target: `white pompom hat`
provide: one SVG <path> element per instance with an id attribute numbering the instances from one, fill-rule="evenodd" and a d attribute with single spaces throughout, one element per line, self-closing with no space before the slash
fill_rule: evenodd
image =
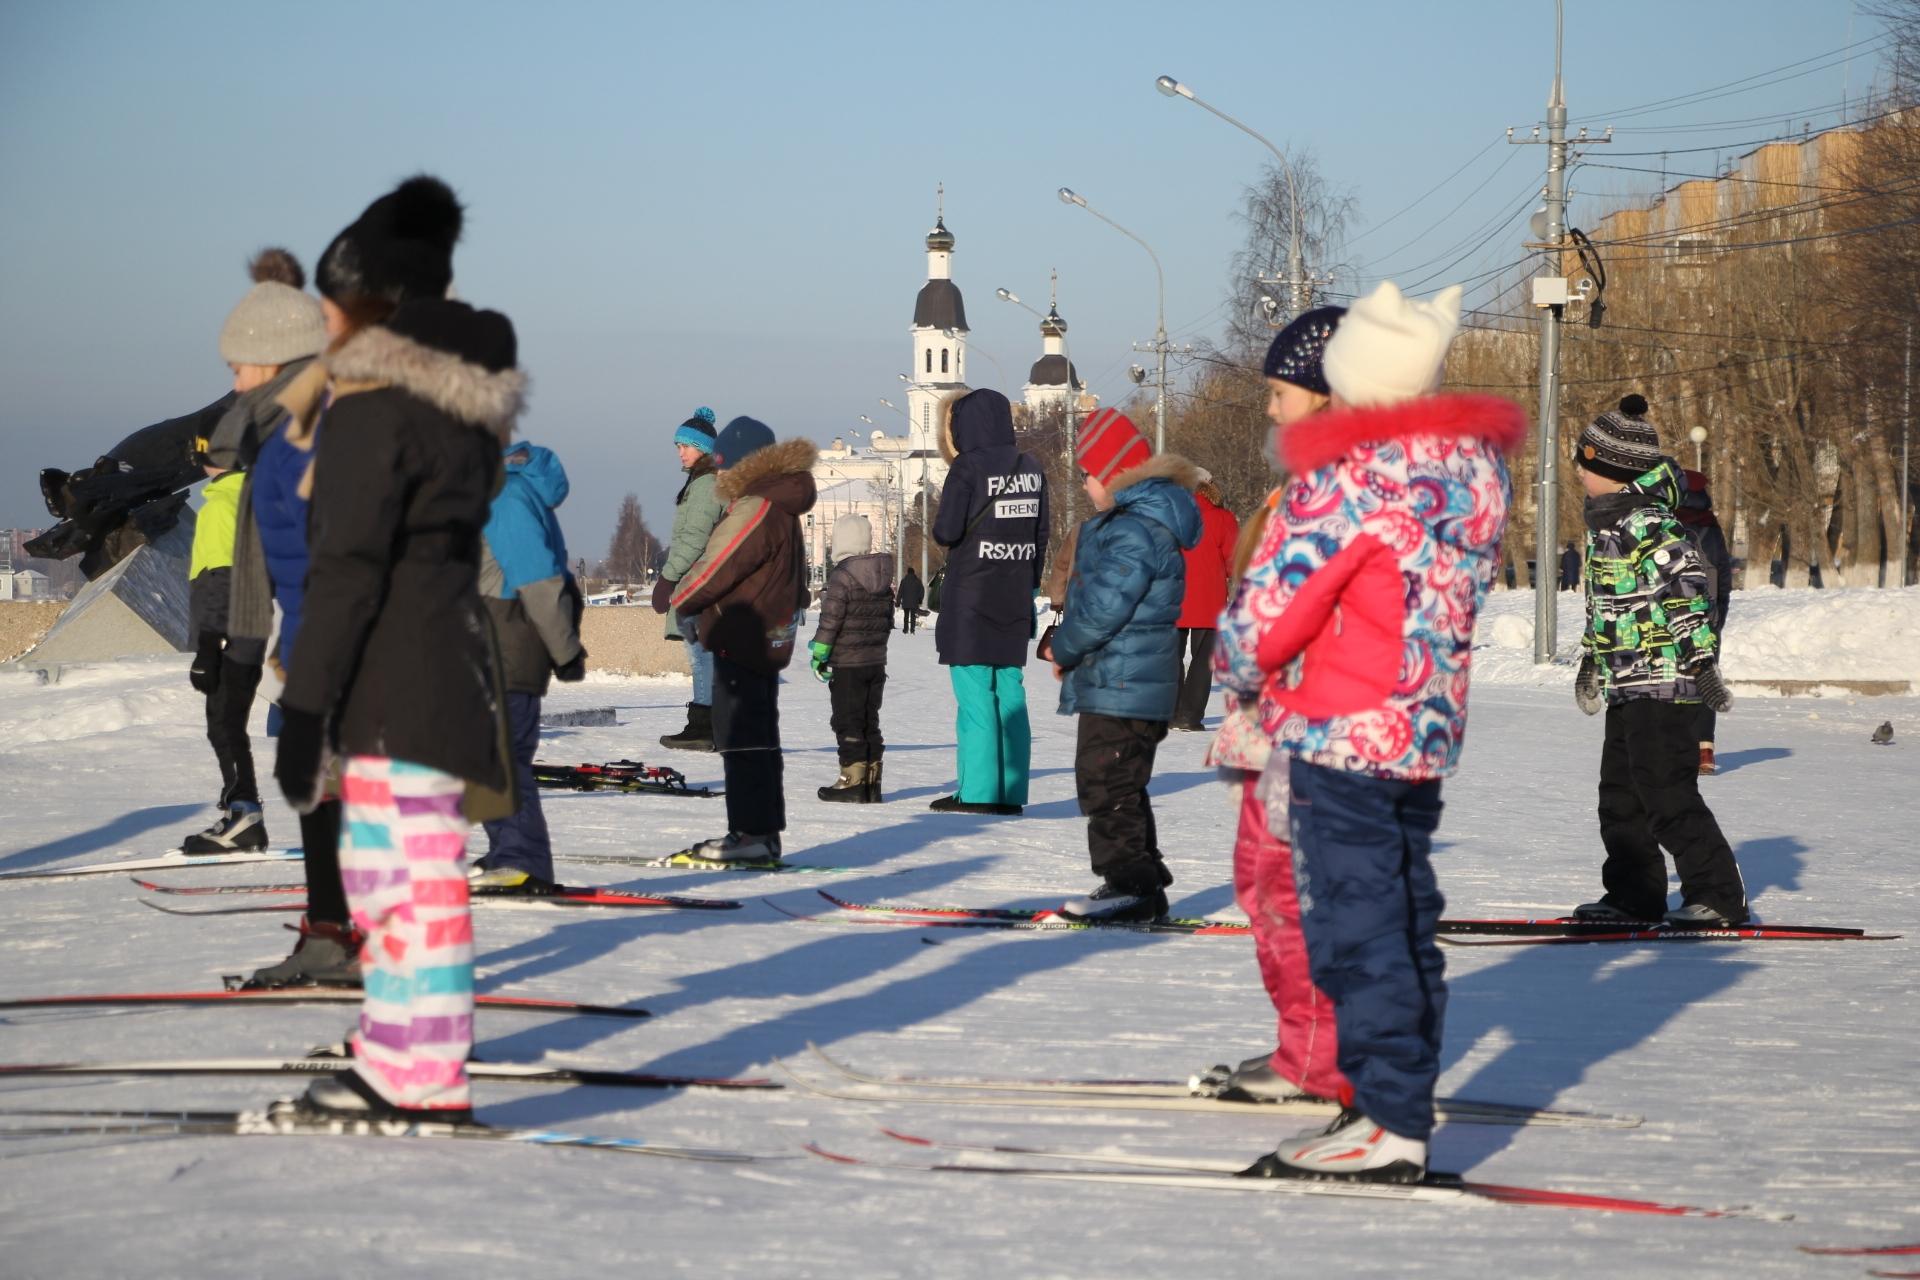
<path id="1" fill-rule="evenodd" d="M 1450 344 L 1459 328 L 1462 287 L 1450 286 L 1428 300 L 1410 300 L 1389 280 L 1351 305 L 1327 344 L 1323 362 L 1327 383 L 1343 403 L 1359 407 L 1389 405 L 1430 393 L 1438 386 Z"/>

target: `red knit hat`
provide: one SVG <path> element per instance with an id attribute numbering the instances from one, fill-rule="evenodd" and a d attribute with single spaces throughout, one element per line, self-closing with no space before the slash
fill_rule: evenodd
<path id="1" fill-rule="evenodd" d="M 1131 420 L 1117 410 L 1109 408 L 1095 411 L 1081 426 L 1075 458 L 1080 468 L 1104 484 L 1116 474 L 1144 463 L 1152 457 L 1151 447 Z"/>

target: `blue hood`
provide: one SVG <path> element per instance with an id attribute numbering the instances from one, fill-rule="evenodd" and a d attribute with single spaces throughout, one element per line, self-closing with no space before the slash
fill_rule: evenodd
<path id="1" fill-rule="evenodd" d="M 1157 459 L 1134 470 L 1149 473 L 1129 483 L 1114 493 L 1115 509 L 1125 509 L 1154 520 L 1167 528 L 1183 548 L 1189 549 L 1197 545 L 1203 529 L 1203 523 L 1197 501 L 1170 466 L 1163 470 L 1158 466 L 1162 460 Z M 1165 461 L 1184 467 L 1188 465 L 1174 457 Z"/>
<path id="2" fill-rule="evenodd" d="M 544 447 L 522 442 L 508 448 L 504 454 L 506 472 L 510 478 L 516 477 L 529 485 L 536 497 L 550 509 L 557 509 L 564 502 L 570 491 L 570 483 L 562 463 L 552 451 Z"/>

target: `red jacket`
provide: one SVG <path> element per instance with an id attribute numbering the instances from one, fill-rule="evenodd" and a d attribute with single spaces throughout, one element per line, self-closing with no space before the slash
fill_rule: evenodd
<path id="1" fill-rule="evenodd" d="M 1195 492 L 1202 519 L 1202 531 L 1199 543 L 1184 552 L 1186 584 L 1177 626 L 1183 628 L 1213 629 L 1219 625 L 1219 617 L 1226 604 L 1227 586 L 1239 530 L 1237 517 L 1203 493 Z"/>

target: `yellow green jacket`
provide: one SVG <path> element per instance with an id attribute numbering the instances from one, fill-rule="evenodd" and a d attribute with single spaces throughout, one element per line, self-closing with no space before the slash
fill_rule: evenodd
<path id="1" fill-rule="evenodd" d="M 199 578 L 206 570 L 230 568 L 233 562 L 239 496 L 245 477 L 241 471 L 228 471 L 210 481 L 204 490 L 203 505 L 198 513 L 190 560 L 190 580 Z"/>

